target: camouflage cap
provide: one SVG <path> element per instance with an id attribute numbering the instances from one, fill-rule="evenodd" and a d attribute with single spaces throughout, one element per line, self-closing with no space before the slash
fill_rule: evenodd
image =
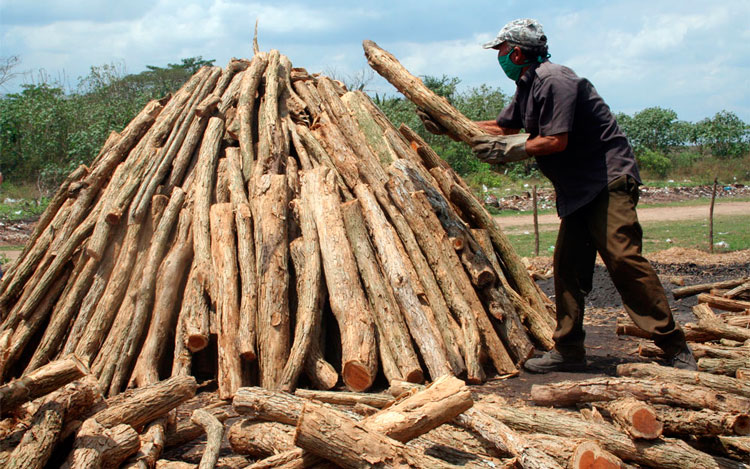
<path id="1" fill-rule="evenodd" d="M 545 46 L 547 42 L 547 38 L 543 31 L 542 25 L 537 21 L 533 19 L 518 19 L 510 22 L 504 26 L 493 40 L 484 44 L 483 47 L 487 49 L 493 48 L 506 41 L 520 46 L 535 47 L 541 47 Z"/>

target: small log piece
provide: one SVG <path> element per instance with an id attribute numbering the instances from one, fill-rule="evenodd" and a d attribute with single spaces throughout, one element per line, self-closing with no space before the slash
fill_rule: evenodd
<path id="1" fill-rule="evenodd" d="M 0 415 L 5 416 L 22 404 L 50 393 L 80 378 L 89 373 L 88 367 L 75 356 L 71 355 L 65 358 L 51 362 L 23 376 L 0 387 Z"/>
<path id="2" fill-rule="evenodd" d="M 599 444 L 591 440 L 587 440 L 578 444 L 573 451 L 568 467 L 572 469 L 624 469 L 625 465 L 621 459 L 607 451 L 601 448 Z"/>
<path id="3" fill-rule="evenodd" d="M 409 447 L 376 431 L 369 430 L 344 414 L 331 408 L 327 408 L 319 404 L 308 402 L 303 407 L 295 435 L 295 444 L 300 447 L 344 467 L 351 468 L 368 468 L 380 465 L 387 467 L 394 466 L 408 468 L 420 468 L 427 467 L 436 468 L 455 467 L 449 464 L 426 455 L 420 450 Z"/>
<path id="4" fill-rule="evenodd" d="M 129 395 L 120 399 L 113 405 L 95 414 L 92 418 L 102 425 L 107 428 L 123 423 L 136 427 L 140 427 L 153 420 L 162 416 L 183 402 L 194 396 L 197 388 L 196 380 L 191 376 L 176 376 L 149 386 L 133 390 Z"/>
<path id="5" fill-rule="evenodd" d="M 674 383 L 679 383 L 704 387 L 723 393 L 730 393 L 750 398 L 750 384 L 729 377 L 714 375 L 708 373 L 685 370 L 681 370 L 669 367 L 665 367 L 653 364 L 647 364 L 631 363 L 618 365 L 617 370 L 617 375 L 635 378 L 652 379 Z"/>
<path id="6" fill-rule="evenodd" d="M 678 288 L 672 290 L 673 299 L 678 299 L 704 292 L 708 292 L 712 289 L 719 288 L 724 289 L 729 288 L 733 288 L 746 282 L 750 279 L 749 277 L 741 277 L 741 278 L 709 283 L 692 285 Z"/>
<path id="7" fill-rule="evenodd" d="M 111 427 L 104 426 L 93 420 L 89 419 L 83 425 L 79 431 L 72 451 L 62 467 L 66 469 L 95 469 L 107 467 L 118 467 L 128 457 L 136 452 L 141 444 L 138 435 L 131 425 L 121 424 Z"/>
<path id="8" fill-rule="evenodd" d="M 651 440 L 658 438 L 662 433 L 663 429 L 663 425 L 653 407 L 643 402 L 633 398 L 623 398 L 609 403 L 605 406 L 612 417 L 631 437 L 640 439 Z"/>
<path id="9" fill-rule="evenodd" d="M 734 435 L 741 436 L 750 436 L 750 413 L 719 412 L 705 409 L 701 410 L 691 410 L 659 405 L 655 407 L 659 420 L 663 423 L 663 434 L 668 435 L 686 437 L 691 435 L 700 436 Z"/>
<path id="10" fill-rule="evenodd" d="M 696 409 L 707 408 L 720 411 L 744 411 L 750 407 L 750 399 L 725 392 L 717 392 L 707 387 L 670 382 L 633 378 L 594 378 L 583 381 L 566 381 L 545 385 L 533 385 L 531 391 L 532 398 L 537 405 L 568 406 L 583 402 L 594 402 L 611 400 L 631 396 L 657 404 L 667 404 Z"/>
<path id="11" fill-rule="evenodd" d="M 203 409 L 196 409 L 191 416 L 191 421 L 200 425 L 204 428 L 207 436 L 206 446 L 199 465 L 199 469 L 213 469 L 216 465 L 219 455 L 220 448 L 224 433 L 224 426 L 215 416 Z"/>
<path id="12" fill-rule="evenodd" d="M 380 409 L 392 404 L 394 400 L 392 396 L 386 394 L 366 393 L 331 391 L 316 391 L 304 389 L 296 389 L 295 395 L 309 400 L 313 400 L 330 404 L 348 406 L 353 406 L 357 404 L 363 404 Z"/>
<path id="13" fill-rule="evenodd" d="M 712 374 L 725 375 L 733 377 L 735 376 L 738 369 L 746 368 L 750 368 L 750 355 L 738 358 L 700 358 L 697 362 L 699 370 L 705 372 Z"/>
<path id="14" fill-rule="evenodd" d="M 276 422 L 267 422 L 249 419 L 242 419 L 231 426 L 227 433 L 227 437 L 234 453 L 253 456 L 255 458 L 266 458 L 272 455 L 294 449 L 294 427 L 290 425 Z"/>

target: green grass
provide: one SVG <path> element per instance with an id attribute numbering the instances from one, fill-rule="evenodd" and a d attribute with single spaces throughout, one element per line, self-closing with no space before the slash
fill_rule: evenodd
<path id="1" fill-rule="evenodd" d="M 648 222 L 643 224 L 644 237 L 643 244 L 645 253 L 660 251 L 673 247 L 694 248 L 708 251 L 708 222 L 704 219 L 666 222 Z M 714 217 L 714 243 L 725 242 L 727 247 L 715 247 L 715 252 L 724 252 L 750 249 L 750 215 L 725 215 Z M 520 256 L 527 257 L 534 256 L 534 245 L 533 226 L 524 227 L 516 227 L 515 230 L 526 230 L 531 234 L 509 234 L 509 239 Z M 556 230 L 540 231 L 540 256 L 552 255 L 557 234 Z"/>

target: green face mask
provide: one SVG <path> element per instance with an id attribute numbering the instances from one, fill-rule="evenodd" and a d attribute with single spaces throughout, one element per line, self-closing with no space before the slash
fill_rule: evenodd
<path id="1" fill-rule="evenodd" d="M 498 61 L 503 70 L 507 77 L 516 82 L 520 77 L 523 68 L 530 64 L 528 62 L 520 65 L 513 63 L 510 57 L 512 50 L 511 53 L 506 54 L 498 57 Z"/>

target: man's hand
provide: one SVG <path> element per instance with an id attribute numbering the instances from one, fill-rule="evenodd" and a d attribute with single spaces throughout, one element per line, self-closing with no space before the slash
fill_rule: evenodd
<path id="1" fill-rule="evenodd" d="M 492 164 L 498 164 L 524 160 L 531 157 L 526 150 L 526 142 L 530 135 L 525 133 L 524 134 L 506 135 L 494 136 L 496 135 L 480 135 L 472 139 L 472 149 L 479 160 Z"/>

